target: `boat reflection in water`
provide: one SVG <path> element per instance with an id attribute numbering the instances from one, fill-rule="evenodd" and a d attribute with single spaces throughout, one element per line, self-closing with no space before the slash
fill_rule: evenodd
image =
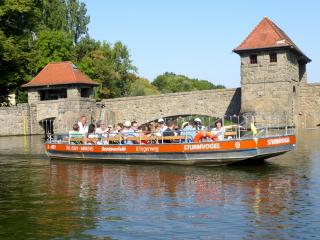
<path id="1" fill-rule="evenodd" d="M 78 197 L 81 202 L 90 202 L 90 208 L 96 209 L 95 216 L 90 216 L 96 219 L 98 225 L 106 219 L 111 219 L 125 223 L 129 218 L 133 221 L 139 220 L 142 215 L 155 226 L 164 221 L 176 220 L 183 221 L 187 225 L 195 221 L 200 224 L 199 228 L 210 228 L 206 232 L 217 224 L 209 221 L 225 221 L 230 217 L 229 221 L 242 225 L 252 224 L 252 228 L 264 218 L 268 218 L 275 229 L 284 227 L 285 223 L 281 221 L 283 212 L 291 212 L 290 206 L 293 199 L 298 176 L 293 174 L 282 174 L 283 170 L 279 167 L 268 165 L 265 171 L 255 173 L 256 167 L 237 167 L 217 169 L 211 169 L 191 167 L 164 166 L 115 165 L 89 164 L 67 164 L 55 160 L 51 165 L 51 175 L 49 184 L 55 192 L 69 198 Z M 108 231 L 115 227 L 121 228 L 112 221 L 102 227 Z M 243 216 L 232 216 L 235 208 L 246 208 L 242 211 Z M 192 211 L 192 216 L 188 216 L 188 210 Z M 80 186 L 76 190 L 73 186 Z"/>

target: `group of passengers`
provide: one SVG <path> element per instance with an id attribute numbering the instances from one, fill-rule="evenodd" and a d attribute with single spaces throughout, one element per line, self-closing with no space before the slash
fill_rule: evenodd
<path id="1" fill-rule="evenodd" d="M 117 136 L 121 135 L 122 139 L 121 143 L 130 144 L 147 144 L 153 142 L 146 137 L 156 137 L 156 139 L 162 139 L 162 143 L 178 142 L 173 138 L 180 135 L 179 142 L 192 142 L 197 133 L 201 130 L 206 130 L 212 132 L 216 138 L 223 141 L 225 131 L 222 125 L 222 120 L 218 119 L 215 123 L 215 127 L 213 129 L 209 129 L 203 126 L 200 118 L 196 118 L 192 121 L 182 123 L 181 128 L 178 127 L 175 121 L 169 119 L 165 122 L 163 118 L 158 119 L 158 121 L 145 124 L 139 125 L 137 121 L 126 121 L 123 123 L 119 123 L 115 126 L 109 124 L 106 128 L 104 123 L 101 119 L 95 123 L 87 124 L 86 116 L 82 116 L 79 122 L 73 125 L 73 130 L 69 132 L 69 139 L 73 138 L 77 138 L 79 139 L 85 137 L 85 143 L 90 144 L 109 144 L 109 139 L 113 139 Z M 81 143 L 78 141 L 74 141 L 74 143 Z M 162 138 L 164 137 L 173 137 L 171 138 Z M 133 141 L 132 138 L 136 138 Z"/>

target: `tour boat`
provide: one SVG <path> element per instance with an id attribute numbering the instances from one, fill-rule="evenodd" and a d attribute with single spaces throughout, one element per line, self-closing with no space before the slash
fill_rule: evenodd
<path id="1" fill-rule="evenodd" d="M 217 141 L 209 139 L 201 142 L 188 142 L 183 140 L 184 137 L 179 136 L 175 137 L 129 137 L 125 140 L 136 141 L 136 144 L 125 144 L 117 139 L 119 144 L 85 144 L 80 142 L 80 144 L 74 144 L 68 139 L 56 141 L 50 141 L 45 144 L 46 153 L 50 159 L 86 160 L 89 161 L 147 163 L 167 163 L 189 165 L 222 165 L 235 163 L 243 161 L 255 162 L 279 155 L 285 153 L 294 149 L 296 141 L 295 135 L 286 133 L 271 136 L 265 135 L 261 137 L 254 136 L 245 138 L 241 137 L 236 137 L 220 141 Z M 141 144 L 145 139 L 153 143 L 147 144 Z M 106 140 L 114 143 L 115 138 L 111 139 Z M 168 140 L 176 142 L 163 143 Z"/>

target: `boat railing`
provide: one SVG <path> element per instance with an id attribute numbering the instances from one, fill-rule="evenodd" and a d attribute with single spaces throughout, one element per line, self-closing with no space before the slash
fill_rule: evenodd
<path id="1" fill-rule="evenodd" d="M 192 143 L 196 134 L 200 132 L 204 133 L 213 131 L 210 129 L 203 129 L 201 130 L 181 130 L 173 131 L 174 136 L 165 136 L 160 132 L 142 133 L 144 132 L 116 133 L 115 132 L 100 134 L 94 134 L 89 136 L 89 137 L 84 134 L 60 134 L 50 135 L 47 140 L 48 143 L 80 144 L 115 144 L 119 145 L 126 144 L 144 144 L 183 143 Z M 252 129 L 237 125 L 230 125 L 224 127 L 222 134 L 223 136 L 221 141 L 225 141 L 247 139 L 253 139 L 282 136 L 291 135 L 295 134 L 295 128 L 286 126 L 262 127 Z M 215 141 L 217 139 L 206 139 L 207 142 Z"/>

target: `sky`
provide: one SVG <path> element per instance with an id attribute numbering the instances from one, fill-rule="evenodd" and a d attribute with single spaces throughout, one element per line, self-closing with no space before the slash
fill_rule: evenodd
<path id="1" fill-rule="evenodd" d="M 252 0 L 226 0 L 222 1 L 208 0 L 160 0 L 156 1 L 148 0 L 84 0 L 90 17 L 89 34 L 94 39 L 111 43 L 120 41 L 128 47 L 133 63 L 138 69 L 138 75 L 152 81 L 157 76 L 165 72 L 172 72 L 185 75 L 189 77 L 207 80 L 215 84 L 221 84 L 227 87 L 240 87 L 240 59 L 238 55 L 232 52 L 264 17 L 268 17 L 280 27 L 312 61 L 307 67 L 309 82 L 320 82 L 320 0 L 270 0 L 266 1 Z"/>

